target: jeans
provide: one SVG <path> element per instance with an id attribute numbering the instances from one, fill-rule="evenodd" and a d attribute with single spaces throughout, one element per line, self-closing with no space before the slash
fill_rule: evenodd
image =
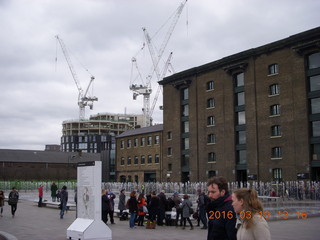
<path id="1" fill-rule="evenodd" d="M 202 227 L 207 227 L 207 223 L 206 210 L 205 208 L 201 207 L 199 210 L 199 217 L 204 226 Z"/>
<path id="2" fill-rule="evenodd" d="M 60 219 L 61 218 L 63 218 L 64 214 L 65 209 L 66 211 L 67 205 L 66 207 L 67 203 L 65 202 L 61 202 Z"/>
<path id="3" fill-rule="evenodd" d="M 132 214 L 131 212 L 129 223 L 130 228 L 134 228 L 135 224 L 136 213 L 134 211 Z"/>

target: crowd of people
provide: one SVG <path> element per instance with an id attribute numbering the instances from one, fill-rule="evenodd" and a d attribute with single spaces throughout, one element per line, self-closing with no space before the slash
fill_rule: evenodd
<path id="1" fill-rule="evenodd" d="M 271 239 L 269 227 L 267 222 L 262 214 L 263 208 L 261 203 L 258 198 L 257 190 L 246 188 L 242 188 L 229 192 L 227 181 L 224 177 L 215 177 L 208 180 L 207 185 L 207 195 L 203 189 L 197 189 L 196 212 L 193 211 L 193 206 L 188 194 L 180 195 L 177 191 L 172 194 L 168 198 L 163 190 L 157 194 L 154 190 L 147 195 L 143 192 L 139 193 L 135 190 L 131 191 L 128 199 L 126 202 L 125 188 L 120 191 L 118 208 L 120 212 L 120 220 L 125 214 L 127 209 L 130 215 L 129 226 L 132 229 L 142 226 L 152 229 L 163 225 L 181 227 L 184 231 L 188 222 L 191 231 L 195 228 L 190 218 L 191 216 L 196 219 L 197 226 L 208 231 L 207 239 L 229 239 L 233 240 L 238 239 L 258 239 L 267 240 Z M 112 201 L 108 190 L 102 190 L 102 220 L 107 224 L 109 214 L 111 223 L 114 223 L 113 218 Z M 175 218 L 171 218 L 171 211 L 175 208 Z"/>
<path id="2" fill-rule="evenodd" d="M 191 230 L 195 229 L 190 218 L 191 216 L 197 220 L 197 226 L 208 231 L 207 240 L 216 239 L 258 239 L 267 240 L 271 239 L 269 228 L 268 224 L 263 215 L 263 208 L 261 202 L 259 201 L 257 191 L 251 188 L 242 188 L 229 192 L 227 181 L 224 177 L 215 177 L 208 180 L 207 185 L 207 195 L 203 189 L 198 189 L 195 210 L 192 202 L 187 194 L 181 195 L 177 191 L 168 197 L 163 190 L 157 194 L 154 190 L 145 196 L 144 191 L 138 194 L 136 190 L 131 191 L 128 200 L 126 200 L 125 189 L 121 189 L 118 202 L 119 218 L 124 220 L 128 218 L 127 209 L 130 215 L 129 226 L 132 229 L 144 226 L 150 230 L 163 225 L 180 227 L 184 230 L 188 222 Z M 116 195 L 108 189 L 103 189 L 101 199 L 101 218 L 104 223 L 108 224 L 109 219 L 111 224 L 115 224 L 114 218 L 115 202 Z M 52 184 L 51 193 L 52 201 L 60 201 L 60 217 L 62 219 L 67 208 L 68 196 L 67 186 L 63 186 L 60 191 L 55 184 Z M 20 194 L 14 186 L 8 195 L 8 203 L 11 207 L 11 214 L 14 219 Z M 4 191 L 0 191 L 0 217 L 2 217 L 5 197 Z M 43 186 L 39 186 L 39 206 L 41 206 L 43 195 Z M 175 218 L 172 218 L 171 212 L 176 212 Z"/>

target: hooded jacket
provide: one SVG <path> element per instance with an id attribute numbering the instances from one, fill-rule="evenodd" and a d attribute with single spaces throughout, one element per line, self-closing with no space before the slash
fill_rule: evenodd
<path id="1" fill-rule="evenodd" d="M 209 203 L 207 208 L 209 221 L 208 222 L 208 233 L 207 240 L 217 240 L 215 239 L 224 240 L 236 240 L 237 230 L 235 226 L 236 222 L 236 214 L 232 206 L 232 202 L 231 195 L 227 194 Z"/>

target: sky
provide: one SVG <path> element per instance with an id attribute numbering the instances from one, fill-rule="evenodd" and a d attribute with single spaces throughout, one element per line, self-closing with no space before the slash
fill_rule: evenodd
<path id="1" fill-rule="evenodd" d="M 55 36 L 59 35 L 64 43 L 82 89 L 86 89 L 92 76 L 96 77 L 87 96 L 95 96 L 99 99 L 94 103 L 93 111 L 86 108 L 86 118 L 93 114 L 102 113 L 142 114 L 143 97 L 139 96 L 133 101 L 133 93 L 129 88 L 130 83 L 144 84 L 148 82 L 147 76 L 152 73 L 152 63 L 142 28 L 146 28 L 157 56 L 167 36 L 177 9 L 185 0 L 0 0 L 0 87 L 2 94 L 0 109 L 0 149 L 44 150 L 46 144 L 59 144 L 62 133 L 62 121 L 79 119 L 78 90 L 60 46 Z M 320 1 L 316 0 L 199 0 L 188 0 L 168 41 L 159 64 L 159 71 L 162 72 L 170 53 L 173 53 L 170 62 L 170 67 L 165 76 L 208 63 L 236 53 L 267 44 L 319 26 Z M 162 96 L 160 92 L 153 114 L 154 123 L 162 123 L 162 113 L 159 107 L 162 101 Z M 157 79 L 154 74 L 150 81 L 152 89 L 150 103 L 152 107 L 158 86 Z M 136 66 L 132 62 L 133 56 L 136 60 Z"/>

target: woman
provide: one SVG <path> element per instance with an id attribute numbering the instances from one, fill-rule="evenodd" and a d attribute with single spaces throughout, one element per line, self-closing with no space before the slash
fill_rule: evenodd
<path id="1" fill-rule="evenodd" d="M 1 189 L 0 194 L 0 210 L 1 208 L 0 217 L 4 216 L 2 215 L 3 211 L 4 201 L 5 198 L 4 193 Z"/>
<path id="2" fill-rule="evenodd" d="M 8 204 L 12 206 L 11 207 L 12 218 L 14 218 L 16 210 L 17 210 L 17 205 L 19 197 L 19 194 L 15 187 L 13 187 L 11 192 L 9 194 Z"/>
<path id="3" fill-rule="evenodd" d="M 257 239 L 262 240 L 270 240 L 271 238 L 268 224 L 267 223 L 263 216 L 263 208 L 261 203 L 258 199 L 257 192 L 253 189 L 247 189 L 243 188 L 235 191 L 232 195 L 233 207 L 236 213 L 239 214 L 236 225 L 237 230 L 237 240 L 253 240 Z"/>
<path id="4" fill-rule="evenodd" d="M 190 218 L 190 210 L 192 207 L 192 203 L 189 199 L 189 197 L 186 193 L 183 198 L 184 199 L 182 203 L 182 210 L 183 224 L 183 228 L 181 229 L 185 229 L 186 225 L 186 221 L 188 221 L 190 225 L 190 230 L 193 230 L 193 226 L 191 221 Z"/>
<path id="5" fill-rule="evenodd" d="M 144 216 L 147 214 L 143 211 L 143 209 L 146 205 L 146 201 L 144 197 L 144 195 L 142 192 L 140 195 L 139 193 L 138 202 L 138 226 L 144 226 L 143 224 L 144 220 Z"/>
<path id="6" fill-rule="evenodd" d="M 130 214 L 129 226 L 131 229 L 136 228 L 135 225 L 135 220 L 138 209 L 137 203 L 138 204 L 136 197 L 136 191 L 132 191 L 130 194 L 130 199 L 128 201 L 128 207 Z"/>
<path id="7" fill-rule="evenodd" d="M 120 216 L 122 216 L 123 211 L 126 210 L 125 205 L 126 196 L 125 195 L 125 189 L 122 189 L 120 192 L 119 199 L 118 208 L 120 211 Z"/>

